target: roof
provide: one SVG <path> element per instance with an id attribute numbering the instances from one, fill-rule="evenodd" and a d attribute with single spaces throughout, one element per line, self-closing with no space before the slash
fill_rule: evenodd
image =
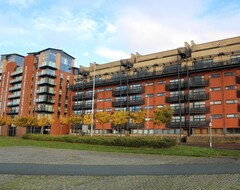
<path id="1" fill-rule="evenodd" d="M 13 53 L 9 54 L 3 54 L 0 56 L 9 56 L 16 55 L 24 58 L 24 56 L 16 53 Z"/>
<path id="2" fill-rule="evenodd" d="M 74 57 L 60 49 L 50 48 L 46 48 L 48 49 L 40 50 L 42 51 L 27 53 L 30 54 L 36 55 L 41 53 L 42 52 L 49 50 L 53 50 L 61 52 L 69 56 L 74 59 L 76 59 Z"/>

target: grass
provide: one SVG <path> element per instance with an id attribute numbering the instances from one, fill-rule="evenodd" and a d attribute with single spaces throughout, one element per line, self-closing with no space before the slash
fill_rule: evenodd
<path id="1" fill-rule="evenodd" d="M 165 148 L 161 149 L 157 148 L 141 148 L 121 147 L 111 146 L 93 145 L 73 143 L 58 142 L 44 141 L 24 140 L 24 139 L 13 137 L 0 137 L 0 147 L 19 146 L 30 146 L 50 148 L 63 149 L 87 150 L 92 151 L 110 152 L 127 153 L 149 154 L 166 155 L 184 156 L 201 157 L 223 157 L 240 158 L 240 151 L 232 150 L 228 150 L 218 149 L 212 148 L 212 149 L 204 147 L 186 146 L 177 145 L 177 146 L 169 148 Z"/>

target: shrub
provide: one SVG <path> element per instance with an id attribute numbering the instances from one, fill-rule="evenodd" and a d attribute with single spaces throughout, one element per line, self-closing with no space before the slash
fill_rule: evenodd
<path id="1" fill-rule="evenodd" d="M 73 143 L 79 143 L 97 145 L 114 146 L 135 147 L 140 147 L 161 148 L 166 148 L 171 147 L 176 145 L 176 139 L 170 138 L 150 137 L 114 137 L 116 136 L 108 137 L 103 137 L 95 136 L 97 137 L 83 136 L 73 136 L 69 135 L 63 136 L 57 136 L 33 134 L 26 134 L 21 138 L 25 139 L 29 139 L 39 141 L 55 141 Z"/>

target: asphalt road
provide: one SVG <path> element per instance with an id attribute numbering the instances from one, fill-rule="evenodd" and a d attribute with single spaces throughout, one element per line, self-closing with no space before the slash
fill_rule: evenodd
<path id="1" fill-rule="evenodd" d="M 223 164 L 215 163 L 217 164 L 177 164 L 155 165 L 94 165 L 59 165 L 37 164 L 30 164 L 8 163 L 0 163 L 0 174 L 28 175 L 63 175 L 93 176 L 106 176 L 141 175 L 182 175 L 219 174 L 236 174 L 240 173 L 240 164 L 227 163 Z"/>

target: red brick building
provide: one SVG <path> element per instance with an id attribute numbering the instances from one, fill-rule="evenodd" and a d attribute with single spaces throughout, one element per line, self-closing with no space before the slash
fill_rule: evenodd
<path id="1" fill-rule="evenodd" d="M 147 110 L 147 117 L 144 125 L 136 125 L 132 123 L 131 118 L 124 128 L 132 133 L 146 133 L 146 129 L 151 130 L 147 132 L 153 133 L 153 124 L 150 119 L 154 109 L 158 107 L 169 106 L 174 110 L 174 116 L 172 122 L 162 126 L 157 126 L 157 129 L 164 128 L 163 133 L 172 134 L 178 134 L 180 130 L 184 130 L 190 134 L 208 134 L 210 114 L 212 117 L 212 123 L 213 133 L 219 134 L 228 133 L 240 133 L 239 122 L 239 101 L 240 95 L 239 91 L 240 75 L 240 37 L 226 39 L 200 44 L 196 44 L 192 41 L 190 46 L 187 42 L 184 47 L 148 55 L 132 54 L 130 58 L 114 62 L 99 65 L 91 63 L 89 67 L 74 68 L 74 84 L 69 87 L 76 94 L 72 97 L 73 103 L 72 109 L 74 114 L 88 113 L 92 113 L 92 102 L 94 106 L 94 113 L 101 111 L 106 111 L 110 113 L 121 109 L 132 112 L 138 110 Z M 117 128 L 109 123 L 105 125 L 105 132 L 115 133 Z M 95 132 L 100 130 L 101 126 L 97 123 Z M 73 129 L 82 129 L 82 124 Z M 94 94 L 94 103 L 92 101 Z M 94 93 L 92 88 L 95 87 Z M 157 130 L 157 134 L 161 132 Z"/>

